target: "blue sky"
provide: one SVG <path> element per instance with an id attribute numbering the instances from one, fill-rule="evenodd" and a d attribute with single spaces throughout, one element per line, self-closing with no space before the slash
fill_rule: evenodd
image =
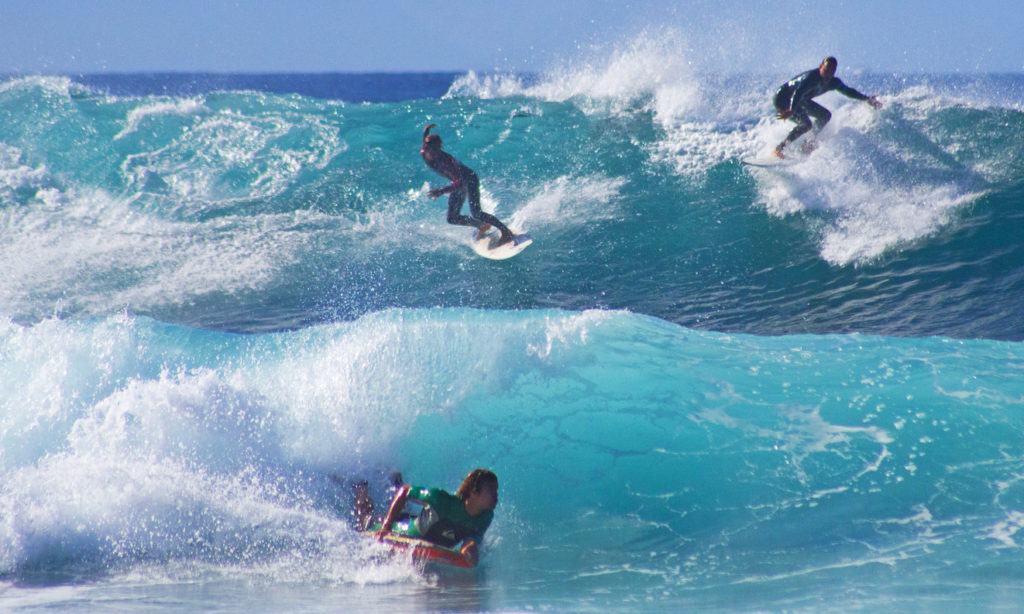
<path id="1" fill-rule="evenodd" d="M 649 37 L 702 70 L 794 72 L 830 53 L 839 56 L 841 67 L 887 72 L 1024 72 L 1024 4 L 1019 0 L 789 0 L 644 0 L 447 0 L 0 0 L 0 73 L 33 73 L 168 71 L 267 72 L 490 70 L 540 71 L 569 63 L 585 62 Z"/>

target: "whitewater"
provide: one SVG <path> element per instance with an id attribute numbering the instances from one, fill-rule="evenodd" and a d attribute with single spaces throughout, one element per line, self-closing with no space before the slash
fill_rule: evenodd
<path id="1" fill-rule="evenodd" d="M 0 609 L 17 611 L 351 611 L 1016 611 L 1024 598 L 1024 217 L 1024 76 L 838 72 L 847 83 L 885 103 L 881 111 L 831 93 L 818 99 L 834 113 L 814 155 L 779 171 L 743 167 L 740 159 L 766 154 L 791 128 L 770 115 L 773 89 L 794 74 L 725 75 L 702 72 L 665 44 L 640 41 L 542 74 L 459 73 L 366 75 L 53 75 L 5 77 L 0 90 Z M 500 503 L 477 570 L 446 570 L 388 557 L 351 527 L 351 480 L 366 479 L 383 506 L 389 473 L 454 490 L 465 472 L 481 465 L 500 476 Z M 471 230 L 446 225 L 444 205 L 425 196 L 442 182 L 418 158 L 419 136 L 433 122 L 449 151 L 480 175 L 484 208 L 535 238 L 532 246 L 509 262 L 484 261 L 470 250 Z"/>

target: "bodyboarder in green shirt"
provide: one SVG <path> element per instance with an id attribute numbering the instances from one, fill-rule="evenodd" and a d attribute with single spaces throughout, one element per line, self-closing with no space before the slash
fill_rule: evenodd
<path id="1" fill-rule="evenodd" d="M 467 475 L 454 496 L 443 489 L 405 485 L 398 490 L 381 524 L 371 528 L 380 538 L 392 532 L 408 537 L 423 539 L 448 548 L 461 544 L 460 551 L 474 567 L 479 561 L 479 544 L 493 517 L 493 511 L 498 501 L 498 480 L 494 473 L 485 469 L 476 469 Z M 417 516 L 403 516 L 403 511 L 408 500 L 419 502 L 424 506 Z"/>

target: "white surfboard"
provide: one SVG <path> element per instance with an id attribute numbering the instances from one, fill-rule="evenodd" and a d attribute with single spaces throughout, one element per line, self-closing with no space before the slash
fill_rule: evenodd
<path id="1" fill-rule="evenodd" d="M 500 239 L 500 232 L 493 229 L 478 240 L 474 238 L 472 241 L 472 248 L 479 255 L 485 258 L 497 260 L 507 259 L 516 255 L 532 243 L 532 238 L 528 233 L 516 234 L 513 241 L 500 245 L 496 245 Z"/>
<path id="2" fill-rule="evenodd" d="M 773 156 L 771 157 L 745 159 L 741 160 L 741 164 L 751 166 L 762 168 L 776 168 L 794 165 L 798 161 L 790 157 L 782 159 Z"/>
<path id="3" fill-rule="evenodd" d="M 762 168 L 776 168 L 794 165 L 804 160 L 819 147 L 817 142 L 808 140 L 801 143 L 801 147 L 791 147 L 787 150 L 785 158 L 779 158 L 773 155 L 746 159 L 741 159 L 741 164 L 751 166 Z"/>

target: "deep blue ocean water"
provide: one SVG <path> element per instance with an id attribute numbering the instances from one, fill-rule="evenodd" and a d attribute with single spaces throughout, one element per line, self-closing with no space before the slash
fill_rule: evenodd
<path id="1" fill-rule="evenodd" d="M 848 84 L 882 97 L 882 111 L 829 93 L 820 99 L 834 114 L 815 154 L 779 171 L 744 167 L 739 159 L 765 155 L 790 127 L 771 118 L 770 96 L 786 75 L 703 76 L 664 58 L 625 57 L 545 74 L 218 75 L 150 74 L 6 77 L 0 91 L 0 610 L 341 611 L 919 612 L 1018 611 L 1024 593 L 1024 75 L 843 75 Z M 365 476 L 382 499 L 387 473 L 399 468 L 410 482 L 454 487 L 475 466 L 492 467 L 501 478 L 501 499 L 479 570 L 468 572 L 419 567 L 381 554 L 349 527 L 347 480 Z M 481 260 L 469 249 L 471 230 L 446 225 L 444 203 L 427 199 L 424 188 L 443 184 L 418 158 L 420 133 L 433 122 L 447 149 L 481 176 L 484 207 L 536 241 L 509 262 Z"/>

